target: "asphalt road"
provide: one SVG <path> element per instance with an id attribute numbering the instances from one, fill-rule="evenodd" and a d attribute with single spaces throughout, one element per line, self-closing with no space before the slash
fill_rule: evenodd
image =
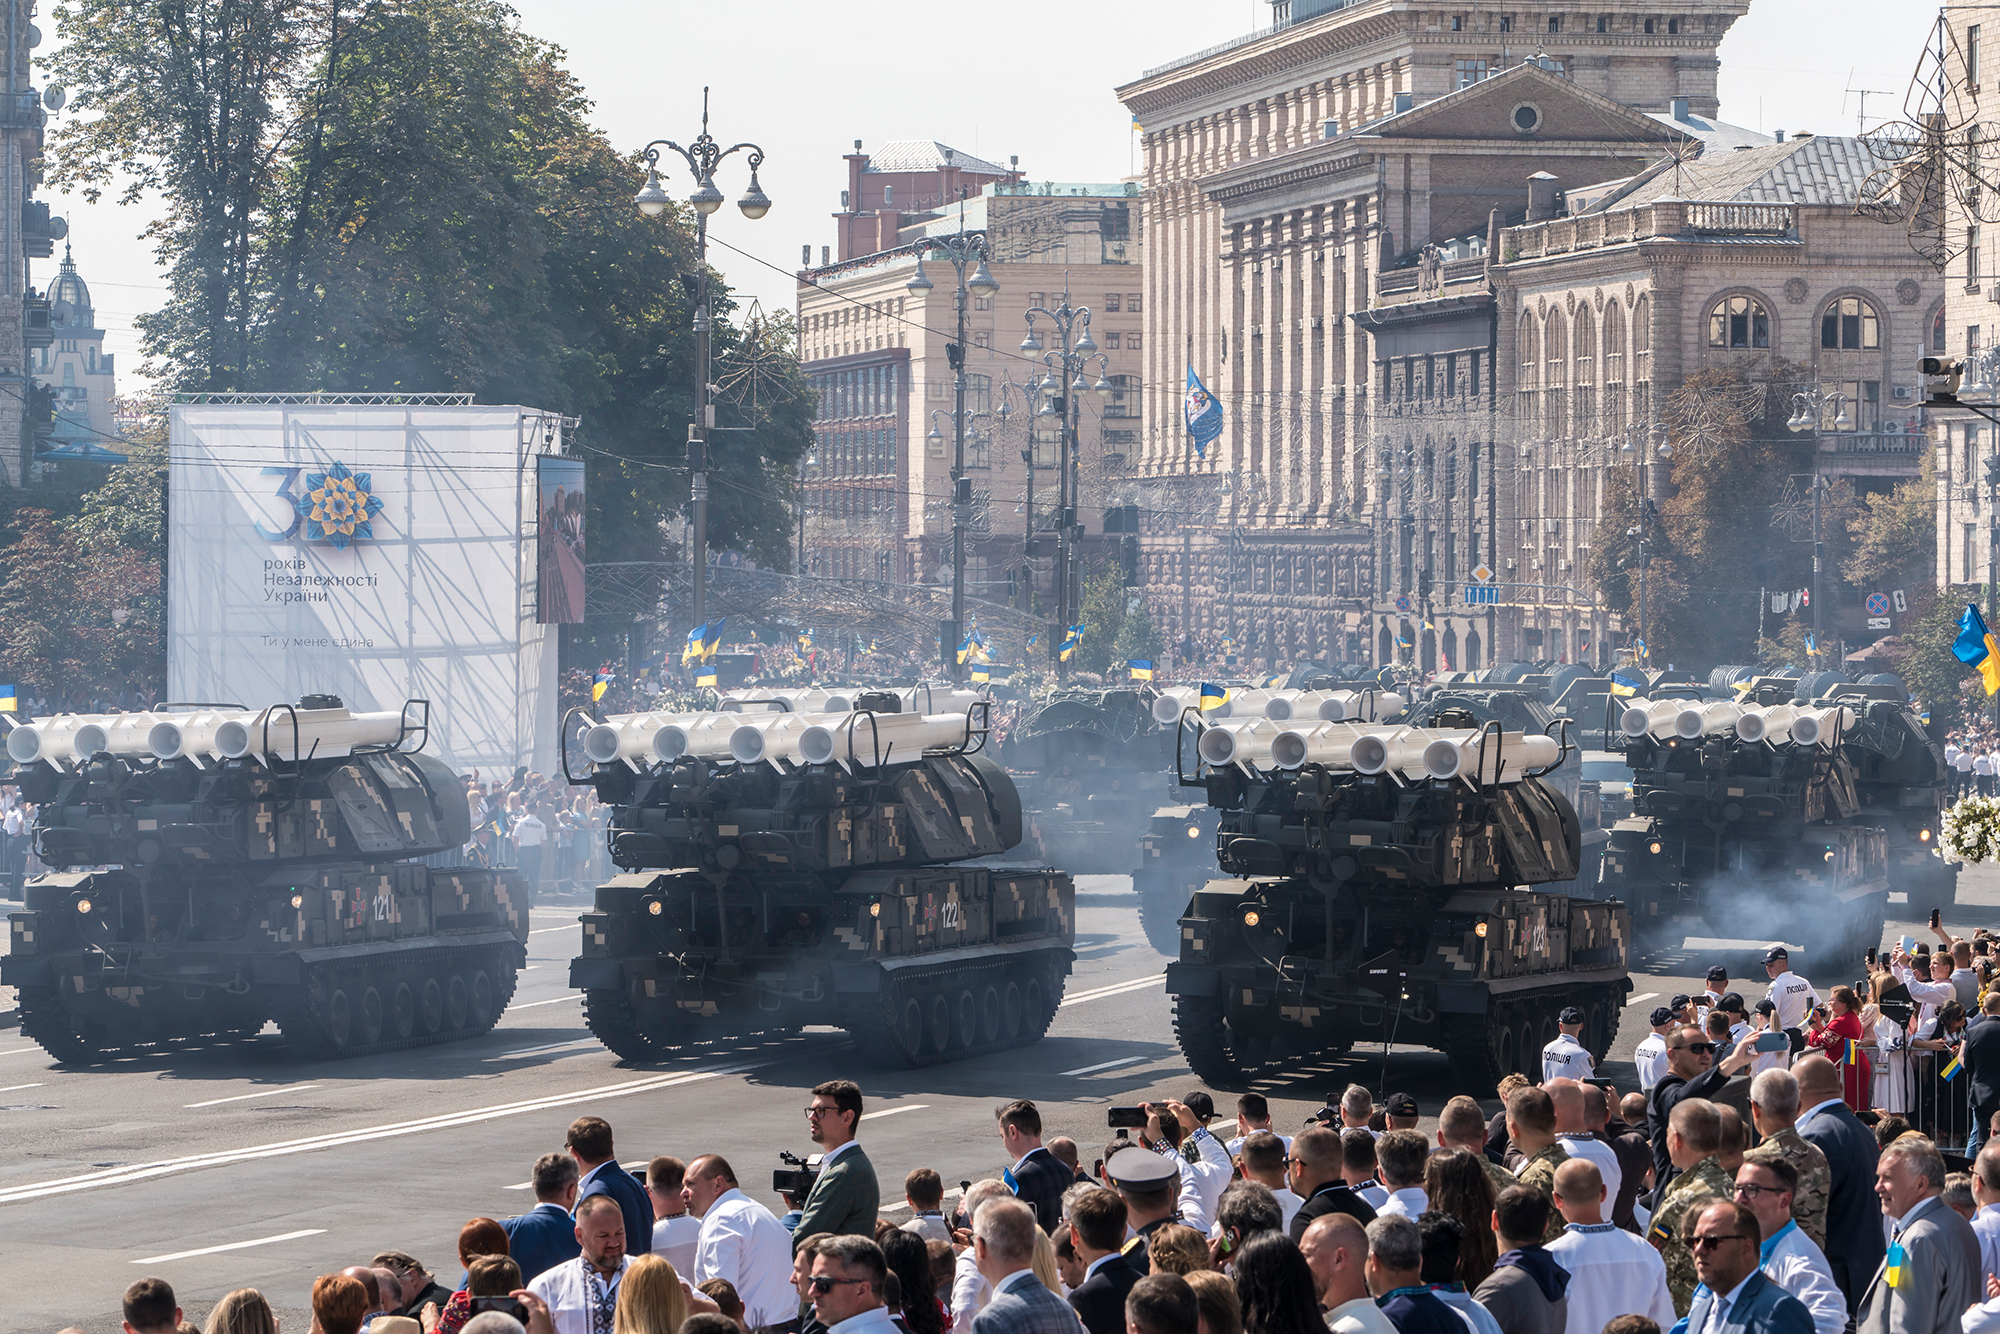
<path id="1" fill-rule="evenodd" d="M 518 1214 L 533 1203 L 524 1185 L 534 1158 L 559 1147 L 573 1117 L 597 1113 L 612 1123 L 622 1159 L 721 1152 L 760 1199 L 779 1150 L 810 1151 L 802 1111 L 812 1085 L 830 1077 L 855 1077 L 868 1096 L 862 1136 L 892 1204 L 908 1169 L 931 1165 L 951 1184 L 1003 1168 L 992 1109 L 1021 1095 L 1041 1103 L 1048 1134 L 1070 1134 L 1089 1150 L 1106 1139 L 1103 1109 L 1195 1088 L 1175 1045 L 1160 976 L 1165 960 L 1144 941 L 1126 877 L 1080 877 L 1078 959 L 1063 1008 L 1039 1045 L 922 1071 L 862 1069 L 837 1031 L 814 1031 L 780 1042 L 701 1051 L 662 1066 L 627 1067 L 589 1037 L 566 972 L 578 938 L 573 906 L 538 908 L 518 997 L 495 1030 L 477 1040 L 344 1063 L 294 1061 L 273 1028 L 251 1044 L 80 1070 L 60 1067 L 13 1029 L 0 1032 L 0 1331 L 51 1331 L 73 1323 L 94 1334 L 117 1334 L 122 1288 L 146 1274 L 168 1278 L 194 1320 L 231 1288 L 257 1286 L 281 1309 L 288 1330 L 306 1330 L 305 1298 L 314 1277 L 395 1248 L 424 1259 L 447 1285 L 456 1281 L 455 1236 L 468 1217 Z M 1430 1120 L 1448 1096 L 1464 1091 L 1442 1054 L 1403 1047 L 1359 1050 L 1338 1061 L 1303 1064 L 1262 1086 L 1286 1130 L 1350 1082 L 1414 1095 Z M 1644 960 L 1605 1074 L 1635 1088 L 1629 1057 L 1658 998 L 1695 989 L 1716 962 L 1762 994 L 1761 941 L 1690 941 L 1690 948 Z M 1967 874 L 1952 926 L 2000 925 L 2000 871 Z M 1822 988 L 1851 978 L 1794 956 Z M 1888 938 L 1916 927 L 1892 920 Z"/>

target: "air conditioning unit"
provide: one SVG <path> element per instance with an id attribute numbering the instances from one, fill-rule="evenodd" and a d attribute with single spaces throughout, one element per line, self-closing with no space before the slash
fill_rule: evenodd
<path id="1" fill-rule="evenodd" d="M 1516 568 L 1516 562 L 1510 559 L 1505 562 L 1505 569 L 1510 572 L 1514 571 Z"/>
<path id="2" fill-rule="evenodd" d="M 1899 385 L 1893 388 L 1892 398 L 1896 400 L 1909 400 L 1914 398 L 1916 392 L 1912 386 Z"/>

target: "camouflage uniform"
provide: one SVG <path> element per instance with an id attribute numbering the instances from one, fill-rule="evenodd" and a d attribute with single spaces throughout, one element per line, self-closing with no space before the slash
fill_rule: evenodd
<path id="1" fill-rule="evenodd" d="M 1681 1236 L 1682 1219 L 1698 1204 L 1733 1199 L 1733 1183 L 1712 1154 L 1674 1179 L 1667 1187 L 1666 1196 L 1652 1217 L 1646 1239 L 1662 1254 L 1677 1315 L 1687 1316 L 1698 1280 L 1692 1253 Z"/>
<path id="2" fill-rule="evenodd" d="M 1567 1223 L 1553 1205 L 1553 1188 L 1556 1169 L 1571 1156 L 1558 1141 L 1539 1151 L 1523 1163 L 1516 1173 L 1516 1183 L 1534 1186 L 1550 1200 L 1549 1219 L 1541 1243 L 1546 1244 L 1563 1234 Z"/>
<path id="3" fill-rule="evenodd" d="M 1496 1198 L 1501 1191 L 1520 1183 L 1515 1175 L 1503 1166 L 1495 1163 L 1483 1153 L 1475 1153 L 1475 1157 L 1493 1186 Z"/>
<path id="4" fill-rule="evenodd" d="M 1750 1162 L 1780 1158 L 1790 1163 L 1797 1173 L 1798 1183 L 1792 1203 L 1792 1215 L 1800 1228 L 1824 1251 L 1830 1186 L 1830 1168 L 1824 1152 L 1803 1138 L 1794 1127 L 1788 1126 L 1765 1137 L 1758 1147 L 1744 1156 Z"/>

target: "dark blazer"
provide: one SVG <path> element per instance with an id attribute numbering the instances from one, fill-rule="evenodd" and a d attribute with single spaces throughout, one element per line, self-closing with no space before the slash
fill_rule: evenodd
<path id="1" fill-rule="evenodd" d="M 971 1334 L 1080 1334 L 1079 1317 L 1067 1302 L 1031 1277 L 996 1295 L 971 1321 Z"/>
<path id="2" fill-rule="evenodd" d="M 1985 1112 L 1982 1122 L 1988 1119 L 1994 1110 L 2000 1110 L 2000 1021 L 1989 1017 L 1970 1024 L 1966 1029 L 1961 1057 L 1969 1088 L 1970 1105 Z"/>
<path id="3" fill-rule="evenodd" d="M 1831 1182 L 1828 1199 L 1826 1255 L 1833 1278 L 1851 1312 L 1857 1308 L 1866 1285 L 1883 1260 L 1885 1249 L 1880 1204 L 1873 1190 L 1879 1149 L 1874 1136 L 1843 1102 L 1834 1102 L 1797 1123 L 1800 1136 L 1823 1152 L 1829 1163 Z"/>
<path id="4" fill-rule="evenodd" d="M 840 1153 L 831 1166 L 824 1167 L 801 1208 L 801 1216 L 792 1234 L 796 1240 L 819 1233 L 872 1235 L 880 1204 L 879 1184 L 872 1163 L 857 1142 Z"/>
<path id="5" fill-rule="evenodd" d="M 1664 1198 L 1664 1189 L 1678 1173 L 1672 1164 L 1667 1149 L 1667 1126 L 1671 1111 L 1682 1099 L 1690 1097 L 1710 1098 L 1728 1079 L 1716 1064 L 1689 1081 L 1672 1074 L 1665 1075 L 1655 1086 L 1648 1104 L 1648 1131 L 1654 1166 L 1655 1186 L 1651 1199 L 1656 1203 Z"/>
<path id="6" fill-rule="evenodd" d="M 1375 1219 L 1377 1213 L 1369 1202 L 1346 1186 L 1344 1182 L 1337 1181 L 1324 1184 L 1308 1198 L 1296 1213 L 1287 1232 L 1293 1242 L 1300 1242 L 1307 1227 L 1319 1217 L 1334 1213 L 1348 1213 L 1365 1225 Z"/>
<path id="7" fill-rule="evenodd" d="M 1038 1223 L 1045 1232 L 1052 1232 L 1061 1222 L 1062 1194 L 1077 1180 L 1071 1170 L 1049 1153 L 1046 1148 L 1036 1147 L 1025 1156 L 1019 1165 L 1011 1170 L 1016 1197 L 1034 1207 Z"/>
<path id="8" fill-rule="evenodd" d="M 1807 1308 L 1759 1270 L 1749 1277 L 1735 1303 L 1728 1311 L 1721 1327 L 1723 1331 L 1742 1331 L 1746 1334 L 1811 1334 L 1814 1328 L 1812 1317 Z M 1705 1330 L 1715 1295 L 1704 1286 L 1698 1290 L 1685 1325 L 1687 1331 Z"/>
<path id="9" fill-rule="evenodd" d="M 1934 1196 L 1909 1210 L 1896 1236 L 1904 1252 L 1904 1273 L 1893 1288 L 1886 1280 L 1885 1265 L 1879 1266 L 1855 1312 L 1857 1334 L 1901 1334 L 1956 1330 L 1966 1309 L 1984 1300 L 1984 1271 L 1978 1239 L 1967 1221 Z"/>
<path id="10" fill-rule="evenodd" d="M 649 1249 L 654 1219 L 650 1196 L 631 1172 L 612 1158 L 592 1170 L 579 1181 L 577 1202 L 596 1194 L 609 1195 L 619 1203 L 623 1214 L 628 1248 L 634 1254 L 644 1254 Z"/>
<path id="11" fill-rule="evenodd" d="M 509 1241 L 509 1253 L 521 1270 L 523 1285 L 531 1283 L 536 1276 L 581 1254 L 573 1219 L 559 1204 L 541 1203 L 528 1213 L 500 1221 Z"/>
<path id="12" fill-rule="evenodd" d="M 1115 1255 L 1107 1260 L 1078 1287 L 1069 1294 L 1069 1301 L 1089 1334 L 1126 1334 L 1125 1299 L 1141 1276 L 1122 1255 Z"/>

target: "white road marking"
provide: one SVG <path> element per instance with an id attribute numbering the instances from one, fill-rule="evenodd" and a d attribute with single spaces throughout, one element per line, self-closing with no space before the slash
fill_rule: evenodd
<path id="1" fill-rule="evenodd" d="M 135 1264 L 155 1264 L 181 1259 L 238 1250 L 315 1235 L 322 1235 L 326 1229 L 305 1229 L 268 1237 L 151 1257 L 129 1262 Z"/>
<path id="2" fill-rule="evenodd" d="M 768 1060 L 662 1074 L 530 1099 L 351 1130 L 118 1167 L 0 1190 L 0 1205 L 46 1198 L 102 1186 L 127 1184 L 179 1173 L 460 1127 L 557 1108 L 679 1087 L 784 1063 L 790 1055 Z M 841 1043 L 818 1049 L 816 1054 L 846 1049 L 851 1044 Z"/>
<path id="3" fill-rule="evenodd" d="M 1063 1001 L 1060 1008 L 1161 985 L 1164 981 L 1164 973 L 1068 995 Z"/>
<path id="4" fill-rule="evenodd" d="M 567 1049 L 585 1045 L 599 1045 L 596 1038 L 592 1037 L 512 1050 L 482 1059 L 488 1062 L 499 1061 L 515 1057 Z"/>
<path id="5" fill-rule="evenodd" d="M 573 922 L 562 926 L 531 930 L 529 935 L 548 933 L 565 930 L 580 930 L 581 922 Z"/>
<path id="6" fill-rule="evenodd" d="M 0 1088 L 0 1093 L 18 1091 L 46 1086 L 42 1083 L 31 1083 Z"/>
<path id="7" fill-rule="evenodd" d="M 0 1051 L 0 1057 L 22 1054 L 34 1053 L 44 1051 L 38 1046 L 33 1046 L 4 1051 Z"/>
<path id="8" fill-rule="evenodd" d="M 503 1188 L 510 1191 L 524 1190 L 531 1188 L 533 1184 L 532 1180 L 507 1186 Z"/>
<path id="9" fill-rule="evenodd" d="M 1661 993 L 1648 992 L 1629 997 L 1626 1002 L 1627 1007 L 1633 1006 L 1645 1001 L 1658 998 Z"/>
<path id="10" fill-rule="evenodd" d="M 909 1104 L 863 1114 L 859 1119 L 866 1120 L 879 1118 L 927 1108 L 929 1104 Z"/>
<path id="11" fill-rule="evenodd" d="M 582 998 L 582 993 L 533 1002 L 511 1004 L 508 1008 L 509 1012 L 517 1010 L 558 1003 L 578 1001 Z"/>
<path id="12" fill-rule="evenodd" d="M 1145 1056 L 1135 1056 L 1074 1069 L 1058 1072 L 1058 1077 L 1080 1076 L 1139 1063 L 1153 1058 Z"/>
<path id="13" fill-rule="evenodd" d="M 201 1108 L 268 1096 L 282 1093 L 301 1091 L 324 1087 L 316 1082 L 264 1090 L 256 1092 L 184 1105 L 187 1109 Z"/>

